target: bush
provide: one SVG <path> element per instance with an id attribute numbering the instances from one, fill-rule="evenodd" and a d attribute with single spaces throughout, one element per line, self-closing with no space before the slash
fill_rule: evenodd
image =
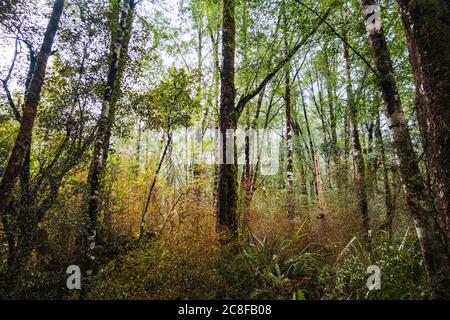
<path id="1" fill-rule="evenodd" d="M 266 236 L 261 239 L 252 234 L 252 240 L 243 249 L 243 256 L 247 262 L 248 272 L 253 275 L 255 282 L 255 286 L 251 294 L 251 298 L 266 299 L 296 299 L 317 298 L 317 289 L 315 285 L 316 279 L 321 266 L 317 256 L 307 251 L 308 246 L 299 249 L 298 244 L 303 236 L 304 223 L 299 228 L 292 238 L 287 240 L 279 238 Z"/>
<path id="2" fill-rule="evenodd" d="M 407 233 L 403 238 L 391 240 L 386 236 L 381 236 L 372 239 L 372 249 L 370 254 L 356 237 L 351 240 L 338 257 L 335 267 L 322 276 L 324 281 L 327 281 L 325 298 L 330 299 L 426 299 L 430 297 L 422 258 L 417 239 Z M 377 265 L 381 271 L 381 290 L 368 290 L 366 282 L 370 274 L 365 273 L 369 265 Z"/>

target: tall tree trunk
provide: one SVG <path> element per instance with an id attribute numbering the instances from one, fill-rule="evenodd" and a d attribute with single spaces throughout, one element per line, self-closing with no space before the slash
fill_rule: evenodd
<path id="1" fill-rule="evenodd" d="M 300 193 L 304 195 L 307 195 L 307 185 L 305 168 L 304 161 L 305 160 L 303 154 L 300 141 L 302 137 L 303 134 L 300 128 L 300 126 L 298 122 L 297 122 L 294 117 L 291 122 L 293 131 L 298 140 L 299 144 L 297 148 L 297 152 L 299 161 L 298 166 L 299 164 Z M 306 141 L 305 144 L 306 146 Z"/>
<path id="2" fill-rule="evenodd" d="M 351 69 L 348 44 L 344 43 L 344 55 L 347 83 L 348 116 L 349 115 L 353 157 L 354 185 L 358 209 L 362 224 L 363 231 L 366 244 L 370 248 L 369 222 L 367 196 L 365 182 L 365 166 L 359 138 L 358 123 L 358 114 L 357 103 L 353 94 L 351 75 Z"/>
<path id="3" fill-rule="evenodd" d="M 218 197 L 217 202 L 217 230 L 221 233 L 225 233 L 224 243 L 236 240 L 238 236 L 237 201 L 237 165 L 234 156 L 229 160 L 226 153 L 235 154 L 235 149 L 234 136 L 231 143 L 227 144 L 227 137 L 226 133 L 228 129 L 235 130 L 237 127 L 237 115 L 235 111 L 235 99 L 236 95 L 235 84 L 235 8 L 235 0 L 223 0 L 222 50 L 223 62 L 221 73 L 221 89 L 219 117 L 219 126 L 221 134 L 221 140 L 222 162 L 219 166 Z M 231 148 L 234 149 L 226 152 Z"/>
<path id="4" fill-rule="evenodd" d="M 331 139 L 331 133 L 329 130 L 329 126 L 327 122 L 326 115 L 324 108 L 323 90 L 322 85 L 322 81 L 320 80 L 318 82 L 318 101 L 316 101 L 313 86 L 312 88 L 314 105 L 315 105 L 322 126 L 323 137 L 324 143 L 327 147 L 324 153 L 326 176 L 327 187 L 330 189 L 332 188 L 331 183 L 331 168 L 330 161 L 331 156 L 329 148 L 330 143 Z M 320 79 L 318 72 L 316 72 L 317 79 Z"/>
<path id="5" fill-rule="evenodd" d="M 14 291 L 20 288 L 21 284 L 21 273 L 26 265 L 29 257 L 26 253 L 31 253 L 33 244 L 31 241 L 23 241 L 27 238 L 31 238 L 36 230 L 33 228 L 29 228 L 34 222 L 30 219 L 34 214 L 31 201 L 32 201 L 30 179 L 31 149 L 32 140 L 30 143 L 30 147 L 28 147 L 19 174 L 21 194 L 18 210 L 14 219 L 20 233 L 20 241 L 17 241 L 16 247 L 12 248 L 14 259 L 10 261 L 11 263 L 7 265 L 7 278 L 9 282 L 10 292 Z M 29 49 L 30 58 L 29 65 L 25 84 L 24 100 L 26 98 L 36 62 L 36 55 L 30 44 Z M 27 248 L 29 244 L 32 248 Z"/>
<path id="6" fill-rule="evenodd" d="M 343 141 L 343 162 L 341 166 L 341 171 L 339 175 L 340 180 L 341 190 L 346 189 L 348 189 L 349 183 L 349 168 L 350 146 L 350 135 L 351 135 L 349 127 L 350 127 L 349 122 L 349 117 L 348 113 L 344 113 L 344 118 Z"/>
<path id="7" fill-rule="evenodd" d="M 392 238 L 393 234 L 393 221 L 395 210 L 392 194 L 389 182 L 388 168 L 386 160 L 384 144 L 381 130 L 380 125 L 380 118 L 378 114 L 376 121 L 375 132 L 376 141 L 378 145 L 380 154 L 382 168 L 383 170 L 383 182 L 385 195 L 386 217 L 386 221 L 385 225 L 388 231 L 390 237 Z"/>
<path id="8" fill-rule="evenodd" d="M 258 178 L 258 174 L 260 170 L 261 166 L 261 154 L 262 150 L 260 142 L 258 145 L 256 162 L 251 181 L 252 182 L 251 189 L 250 188 L 252 198 L 256 190 L 256 185 Z M 263 130 L 267 130 L 271 120 L 270 121 L 270 116 L 272 108 L 274 104 L 274 102 L 275 90 L 272 90 L 269 100 L 265 118 L 264 121 Z M 258 102 L 261 106 L 264 93 L 265 89 L 263 89 L 263 90 L 260 94 L 260 101 Z M 258 137 L 258 142 L 261 137 L 259 135 Z M 254 123 L 254 127 L 256 128 L 256 123 Z"/>
<path id="9" fill-rule="evenodd" d="M 17 136 L 10 156 L 2 177 L 0 184 L 0 215 L 3 215 L 5 210 L 9 203 L 14 187 L 16 178 L 19 174 L 26 152 L 31 146 L 32 131 L 37 111 L 37 107 L 40 99 L 40 95 L 45 76 L 47 63 L 58 27 L 64 4 L 64 0 L 55 0 L 50 18 L 44 37 L 41 49 L 40 50 L 26 96 L 25 103 L 20 125 L 19 132 Z"/>
<path id="10" fill-rule="evenodd" d="M 327 95 L 329 110 L 330 125 L 331 137 L 331 141 L 333 148 L 333 157 L 335 157 L 337 153 L 336 147 L 337 145 L 337 125 L 335 107 L 334 103 L 336 94 L 335 90 L 335 86 L 336 86 L 333 74 L 336 72 L 335 68 L 330 66 L 330 58 L 326 50 L 325 52 L 326 54 L 326 69 L 328 73 L 326 83 L 327 91 Z"/>
<path id="11" fill-rule="evenodd" d="M 253 124 L 257 123 L 259 115 L 260 106 L 259 102 L 262 97 L 261 94 L 258 99 L 257 110 L 256 109 L 255 119 L 250 124 L 250 105 L 247 105 L 245 117 L 246 125 L 246 130 L 244 151 L 245 155 L 245 162 L 240 187 L 244 191 L 243 198 L 243 212 L 240 223 L 241 234 L 248 235 L 249 225 L 250 205 L 252 196 L 251 191 L 252 182 L 251 180 L 252 176 L 251 163 L 251 140 L 253 138 L 250 134 L 250 128 L 254 129 Z M 248 12 L 246 2 L 243 3 L 242 22 L 243 47 L 247 47 Z M 244 51 L 242 59 L 243 59 L 243 64 L 248 64 L 248 56 Z"/>
<path id="12" fill-rule="evenodd" d="M 43 44 L 38 55 L 32 48 L 31 44 L 27 43 L 29 51 L 29 66 L 25 83 L 25 89 L 24 96 L 25 104 L 22 118 L 17 111 L 16 118 L 21 124 L 20 130 L 24 129 L 29 130 L 29 139 L 22 141 L 22 145 L 25 149 L 23 160 L 19 161 L 19 171 L 21 194 L 18 207 L 15 206 L 15 199 L 10 198 L 9 207 L 6 212 L 2 215 L 2 219 L 8 243 L 8 256 L 6 274 L 6 283 L 7 291 L 13 298 L 20 294 L 23 287 L 22 277 L 34 247 L 36 232 L 39 220 L 37 215 L 32 205 L 32 198 L 30 180 L 31 146 L 32 132 L 33 125 L 39 101 L 40 92 L 45 76 L 46 65 L 51 51 L 52 44 L 58 28 L 60 18 L 64 5 L 63 1 L 62 3 L 54 3 L 51 17 L 44 38 Z M 31 118 L 28 108 L 32 107 L 34 113 Z M 22 121 L 27 121 L 26 127 L 22 127 Z M 14 187 L 15 177 L 12 182 Z M 28 118 L 24 117 L 28 112 Z M 19 131 L 18 140 L 21 133 Z M 38 215 L 43 215 L 40 211 Z M 39 64 L 38 68 L 35 64 Z M 14 156 L 14 149 L 12 156 Z"/>
<path id="13" fill-rule="evenodd" d="M 246 130 L 244 150 L 245 160 L 240 187 L 243 192 L 243 212 L 241 222 L 241 233 L 246 232 L 248 227 L 249 221 L 249 213 L 251 198 L 251 187 L 252 183 L 251 178 L 252 177 L 251 168 L 250 139 L 253 137 L 250 137 L 250 106 L 247 106 L 246 111 Z"/>
<path id="14" fill-rule="evenodd" d="M 285 87 L 284 98 L 285 102 L 286 132 L 286 139 L 287 161 L 287 168 L 286 175 L 287 173 L 286 182 L 287 186 L 286 191 L 286 199 L 287 217 L 291 219 L 294 217 L 294 208 L 293 185 L 293 154 L 292 131 L 292 119 L 291 90 L 290 69 L 290 65 L 288 62 L 285 66 Z M 284 40 L 285 48 L 285 54 L 289 54 L 289 44 L 287 30 L 285 30 Z M 287 21 L 284 22 L 287 24 Z"/>
<path id="15" fill-rule="evenodd" d="M 134 7 L 134 0 L 122 0 L 120 16 L 118 27 L 112 48 L 112 53 L 106 85 L 103 98 L 101 113 L 98 122 L 97 134 L 90 172 L 88 180 L 89 186 L 89 196 L 87 213 L 88 217 L 86 246 L 86 274 L 89 276 L 93 271 L 93 263 L 95 259 L 93 252 L 96 244 L 97 230 L 97 219 L 100 203 L 100 192 L 101 180 L 105 165 L 109 146 L 110 131 L 109 127 L 112 125 L 114 113 L 111 109 L 111 100 L 117 84 L 116 82 L 119 66 L 119 62 L 124 43 L 124 35 L 127 27 L 128 15 L 131 7 Z"/>
<path id="16" fill-rule="evenodd" d="M 214 66 L 213 73 L 213 90 L 214 104 L 214 108 L 218 111 L 220 107 L 219 105 L 220 95 L 220 72 L 219 49 L 219 39 L 218 41 L 219 36 L 218 32 L 215 38 L 213 32 L 210 28 L 209 32 L 211 41 L 213 62 Z M 218 190 L 219 168 L 217 154 L 214 165 L 214 175 L 213 180 L 214 178 L 213 197 L 213 203 L 214 207 L 217 207 Z M 216 119 L 214 122 L 216 131 L 218 128 L 218 122 Z"/>
<path id="17" fill-rule="evenodd" d="M 443 233 L 433 211 L 424 183 L 420 174 L 417 157 L 412 144 L 409 131 L 405 122 L 391 60 L 379 14 L 379 9 L 375 4 L 375 0 L 360 0 L 363 16 L 366 22 L 366 27 L 374 66 L 377 73 L 385 115 L 387 119 L 399 171 L 406 194 L 406 203 L 413 218 L 425 263 L 426 270 L 434 298 L 449 298 L 450 292 L 450 265 L 447 244 L 447 235 Z"/>
<path id="18" fill-rule="evenodd" d="M 331 142 L 328 147 L 330 150 L 331 156 L 333 163 L 333 168 L 329 170 L 336 171 L 336 167 L 339 162 L 339 157 L 337 141 L 337 124 L 336 117 L 335 106 L 334 102 L 336 93 L 335 92 L 335 85 L 334 74 L 336 73 L 335 68 L 330 66 L 330 58 L 328 55 L 327 50 L 325 50 L 326 56 L 325 56 L 327 75 L 326 83 L 327 91 L 327 97 L 329 109 L 330 129 L 330 134 Z M 334 187 L 335 182 L 334 180 L 335 172 L 329 172 L 330 190 Z"/>
<path id="19" fill-rule="evenodd" d="M 199 100 L 201 104 L 203 100 L 203 90 L 202 92 L 203 84 L 203 30 L 201 22 L 197 30 L 197 69 L 198 81 L 196 91 L 197 97 Z M 196 184 L 196 179 L 199 175 L 199 164 L 194 162 L 191 166 L 193 181 L 192 179 L 193 184 L 192 188 L 193 188 L 194 197 L 198 202 L 200 199 L 200 192 L 199 188 Z M 202 136 L 201 145 L 203 148 L 203 126 L 202 129 Z M 192 158 L 195 159 L 195 151 L 193 150 Z M 207 110 L 204 113 L 204 120 L 207 116 Z"/>
<path id="20" fill-rule="evenodd" d="M 314 165 L 315 161 L 314 156 L 314 146 L 311 133 L 309 122 L 306 109 L 306 103 L 304 99 L 303 93 L 301 88 L 300 87 L 300 91 L 302 102 L 303 113 L 307 130 L 309 144 L 309 148 L 311 163 L 311 172 L 314 172 Z M 318 194 L 317 180 L 316 177 L 313 173 L 313 187 L 311 191 L 311 196 L 314 192 L 317 196 Z"/>
<path id="21" fill-rule="evenodd" d="M 126 27 L 124 32 L 120 56 L 118 60 L 118 64 L 116 76 L 116 80 L 113 91 L 112 90 L 109 106 L 109 115 L 106 129 L 104 139 L 105 142 L 103 156 L 103 162 L 106 166 L 108 158 L 110 145 L 110 139 L 112 134 L 112 130 L 114 126 L 115 115 L 117 102 L 121 94 L 122 75 L 126 65 L 126 61 L 128 60 L 128 48 L 132 33 L 132 26 L 135 14 L 134 13 L 134 9 L 136 4 L 136 0 L 130 0 L 130 7 L 126 22 Z M 113 52 L 115 43 L 114 41 L 111 45 L 111 52 Z"/>
<path id="22" fill-rule="evenodd" d="M 367 145 L 366 154 L 367 164 L 366 173 L 367 171 L 366 178 L 367 192 L 370 197 L 372 196 L 376 187 L 377 182 L 375 170 L 375 160 L 373 156 L 374 124 L 372 120 L 367 126 Z"/>
<path id="23" fill-rule="evenodd" d="M 142 136 L 142 128 L 140 119 L 138 119 L 137 124 L 138 128 L 137 128 L 136 147 L 136 160 L 135 158 L 136 163 L 134 167 L 134 172 L 133 172 L 135 176 L 139 176 L 138 175 L 140 171 L 141 150 L 142 146 L 141 144 Z"/>
<path id="24" fill-rule="evenodd" d="M 151 200 L 158 176 L 167 153 L 170 145 L 171 144 L 172 136 L 170 132 L 169 132 L 167 136 L 167 141 L 164 148 L 159 162 L 156 169 L 150 188 L 146 201 L 146 203 L 141 216 L 140 230 L 139 235 L 139 240 L 141 240 L 144 235 L 145 229 L 145 225 L 147 218 L 148 211 Z"/>
<path id="25" fill-rule="evenodd" d="M 402 20 L 405 28 L 413 73 L 416 84 L 416 104 L 418 120 L 424 143 L 425 158 L 432 183 L 440 208 L 440 222 L 443 230 L 447 235 L 446 241 L 448 246 L 450 211 L 449 205 L 450 201 L 450 2 L 446 0 L 398 0 Z"/>
<path id="26" fill-rule="evenodd" d="M 300 185 L 300 193 L 303 195 L 308 195 L 307 188 L 306 170 L 305 169 L 303 153 L 301 150 L 300 146 L 299 145 L 298 152 L 299 165 Z"/>

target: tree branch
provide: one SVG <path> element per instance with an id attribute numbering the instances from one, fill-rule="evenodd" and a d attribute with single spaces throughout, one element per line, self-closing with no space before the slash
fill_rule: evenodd
<path id="1" fill-rule="evenodd" d="M 309 33 L 296 43 L 293 49 L 289 51 L 285 57 L 280 61 L 272 71 L 268 73 L 259 85 L 252 91 L 246 95 L 242 96 L 239 101 L 236 107 L 235 106 L 235 111 L 237 114 L 239 116 L 247 103 L 258 94 L 273 77 L 282 69 L 285 64 L 289 62 L 301 47 L 316 33 L 319 28 L 325 21 L 330 14 L 335 4 L 339 0 L 335 0 L 329 7 L 323 16 L 319 16 L 319 20 L 316 25 Z"/>
<path id="2" fill-rule="evenodd" d="M 377 73 L 373 68 L 369 62 L 358 51 L 352 47 L 344 37 L 338 33 L 334 27 L 329 24 L 326 20 L 326 17 L 323 17 L 323 23 L 339 38 L 360 58 L 376 76 L 378 74 Z M 310 11 L 315 15 L 320 18 L 321 18 L 320 14 L 316 11 L 305 4 L 299 0 L 295 0 L 296 2 Z"/>
<path id="3" fill-rule="evenodd" d="M 10 91 L 8 87 L 8 81 L 10 80 L 13 69 L 14 69 L 16 60 L 19 53 L 19 49 L 18 48 L 19 44 L 19 40 L 17 39 L 16 38 L 15 45 L 15 49 L 13 58 L 7 74 L 6 78 L 0 80 L 2 82 L 2 86 L 6 94 L 8 102 L 13 112 L 15 118 L 19 123 L 21 120 L 21 116 L 15 104 Z"/>

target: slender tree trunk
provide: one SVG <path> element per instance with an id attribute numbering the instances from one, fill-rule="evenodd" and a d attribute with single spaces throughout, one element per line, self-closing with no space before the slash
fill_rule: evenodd
<path id="1" fill-rule="evenodd" d="M 265 86 L 261 91 L 258 98 L 255 114 L 251 127 L 256 133 L 256 143 L 259 148 L 260 137 L 258 129 L 258 123 L 261 111 L 261 109 L 265 93 Z M 259 169 L 259 163 L 260 157 L 259 150 L 257 150 L 257 156 L 256 163 L 254 167 L 250 172 L 250 183 L 249 188 L 247 193 L 248 195 L 248 204 L 250 204 L 255 190 L 256 180 L 257 176 L 257 172 Z M 267 129 L 266 123 L 263 129 Z M 268 111 L 270 112 L 270 108 Z"/>
<path id="2" fill-rule="evenodd" d="M 216 38 L 211 30 L 209 30 L 210 37 L 211 41 L 213 62 L 214 66 L 213 71 L 213 87 L 214 107 L 217 111 L 219 110 L 220 90 L 220 69 L 219 52 L 218 39 L 219 37 L 218 32 Z M 214 173 L 213 180 L 214 178 L 213 185 L 214 183 L 213 192 L 213 203 L 214 207 L 217 207 L 218 190 L 219 168 L 217 154 L 216 155 L 216 160 L 214 164 Z M 218 129 L 218 122 L 216 119 L 214 122 L 216 131 Z"/>
<path id="3" fill-rule="evenodd" d="M 202 93 L 203 73 L 203 53 L 202 55 L 203 49 L 203 30 L 201 26 L 199 26 L 197 32 L 198 39 L 197 42 L 197 61 L 198 67 L 197 65 L 198 71 L 198 80 L 197 93 L 197 97 L 198 95 L 201 101 L 202 98 Z"/>
<path id="4" fill-rule="evenodd" d="M 141 147 L 142 133 L 142 129 L 140 119 L 138 119 L 137 124 L 138 127 L 136 141 L 136 164 L 134 167 L 134 175 L 137 176 L 139 175 L 140 169 L 141 150 L 142 146 Z"/>
<path id="5" fill-rule="evenodd" d="M 365 242 L 370 250 L 370 238 L 369 231 L 370 229 L 368 211 L 367 196 L 365 182 L 365 166 L 362 152 L 359 138 L 358 123 L 357 119 L 358 117 L 358 111 L 352 87 L 350 59 L 349 54 L 349 49 L 346 43 L 344 43 L 344 56 L 346 72 L 347 84 L 348 116 L 349 115 L 353 157 L 354 184 L 359 214 L 361 219 Z"/>
<path id="6" fill-rule="evenodd" d="M 134 7 L 134 0 L 122 0 L 122 3 L 119 22 L 112 49 L 112 55 L 105 89 L 103 99 L 101 113 L 98 122 L 97 134 L 92 162 L 89 177 L 89 197 L 87 213 L 88 216 L 86 248 L 86 274 L 89 276 L 93 271 L 93 263 L 95 259 L 93 252 L 96 244 L 97 230 L 97 219 L 100 203 L 100 192 L 101 180 L 105 165 L 109 146 L 110 130 L 113 120 L 114 112 L 111 112 L 111 100 L 117 84 L 116 82 L 119 66 L 119 62 L 124 43 L 124 36 L 127 26 L 128 15 L 131 7 Z"/>
<path id="7" fill-rule="evenodd" d="M 326 115 L 324 109 L 323 91 L 322 86 L 322 82 L 323 81 L 319 80 L 318 89 L 318 103 L 316 100 L 313 93 L 313 100 L 321 122 L 324 142 L 326 146 L 330 145 L 331 138 L 331 134 L 329 131 L 328 122 L 327 124 Z M 331 170 L 330 159 L 331 157 L 329 148 L 328 147 L 324 154 L 326 177 L 327 186 L 330 190 L 332 188 L 331 183 Z M 320 79 L 320 76 L 317 72 L 317 79 Z"/>
<path id="8" fill-rule="evenodd" d="M 251 197 L 251 187 L 252 183 L 251 179 L 252 175 L 251 173 L 250 154 L 250 110 L 250 106 L 247 106 L 246 111 L 246 130 L 244 150 L 245 158 L 245 163 L 243 168 L 243 172 L 240 187 L 243 192 L 243 212 L 241 222 L 241 233 L 243 233 L 247 230 L 249 222 L 249 213 Z"/>
<path id="9" fill-rule="evenodd" d="M 103 158 L 103 162 L 106 166 L 108 158 L 110 145 L 110 140 L 114 124 L 116 109 L 117 102 L 121 94 L 121 90 L 122 76 L 124 70 L 128 59 L 128 48 L 132 33 L 132 26 L 134 19 L 134 9 L 136 4 L 136 0 L 130 0 L 130 6 L 126 21 L 126 26 L 123 37 L 122 45 L 120 53 L 120 57 L 118 60 L 118 64 L 116 76 L 116 80 L 113 91 L 112 90 L 109 106 L 109 115 L 106 129 L 104 139 L 105 142 L 104 147 Z M 111 52 L 114 52 L 114 48 L 115 42 L 111 43 Z"/>
<path id="10" fill-rule="evenodd" d="M 300 146 L 299 149 L 298 153 L 299 161 L 299 165 L 300 185 L 300 193 L 303 195 L 308 195 L 307 188 L 307 183 L 305 167 L 304 162 L 303 154 L 301 151 Z"/>
<path id="11" fill-rule="evenodd" d="M 349 121 L 349 117 L 348 113 L 344 113 L 344 119 L 343 142 L 343 160 L 342 169 L 340 175 L 341 185 L 344 186 L 340 189 L 348 189 L 349 183 L 349 168 L 350 146 L 350 135 L 351 135 L 349 127 L 350 127 Z"/>
<path id="12" fill-rule="evenodd" d="M 15 199 L 11 198 L 9 206 L 2 218 L 8 244 L 8 255 L 6 272 L 7 290 L 13 297 L 20 292 L 22 285 L 22 278 L 23 272 L 27 264 L 34 245 L 33 238 L 36 232 L 37 224 L 31 202 L 32 201 L 30 185 L 31 140 L 30 139 L 19 174 L 21 194 L 18 209 L 15 205 Z M 37 60 L 37 53 L 33 50 L 32 46 L 28 43 L 29 55 L 29 66 L 25 83 L 24 100 L 26 101 L 33 73 Z M 17 111 L 16 118 L 20 124 L 21 118 L 20 113 Z"/>
<path id="13" fill-rule="evenodd" d="M 333 148 L 333 158 L 335 158 L 337 154 L 337 149 L 336 151 L 337 143 L 337 125 L 335 107 L 334 101 L 335 99 L 335 80 L 332 78 L 334 73 L 336 72 L 335 68 L 330 66 L 330 58 L 327 53 L 326 58 L 326 69 L 328 73 L 327 82 L 326 84 L 327 88 L 327 95 L 329 110 L 330 125 L 331 137 L 331 141 Z"/>
<path id="14" fill-rule="evenodd" d="M 145 206 L 142 213 L 140 227 L 139 240 L 141 240 L 144 234 L 145 225 L 147 218 L 148 211 L 155 185 L 160 171 L 168 150 L 171 143 L 172 136 L 169 132 L 168 136 L 167 141 L 163 150 L 161 157 L 154 175 L 150 189 L 147 198 Z"/>
<path id="15" fill-rule="evenodd" d="M 439 203 L 441 228 L 447 234 L 446 245 L 448 246 L 450 211 L 449 205 L 450 201 L 450 2 L 446 0 L 398 0 L 402 20 L 405 28 L 413 73 L 416 84 L 416 106 L 419 125 L 423 136 L 425 156 L 433 187 Z"/>
<path id="16" fill-rule="evenodd" d="M 312 163 L 311 168 L 314 168 L 314 162 L 315 164 L 314 155 L 314 146 L 311 133 L 309 122 L 306 110 L 306 105 L 301 87 L 300 90 L 302 101 L 303 113 L 307 130 L 309 145 L 309 150 Z M 317 196 L 318 194 L 317 180 L 314 174 L 313 175 L 313 187 L 311 193 L 311 194 L 315 193 Z M 315 169 L 311 170 L 313 172 L 314 170 Z"/>
<path id="17" fill-rule="evenodd" d="M 45 33 L 43 42 L 37 59 L 32 78 L 30 82 L 29 89 L 26 96 L 24 108 L 18 135 L 17 136 L 10 156 L 2 177 L 0 184 L 0 215 L 3 215 L 5 210 L 9 203 L 14 187 L 16 178 L 19 174 L 26 153 L 31 145 L 32 131 L 37 111 L 37 107 L 40 99 L 40 95 L 45 76 L 47 63 L 58 27 L 64 4 L 64 0 L 55 0 L 53 7 L 51 16 Z"/>
<path id="18" fill-rule="evenodd" d="M 331 142 L 329 146 L 330 151 L 333 164 L 333 168 L 329 170 L 329 184 L 331 190 L 334 186 L 335 183 L 334 178 L 334 174 L 330 171 L 333 170 L 334 172 L 339 161 L 338 157 L 339 157 L 338 151 L 337 138 L 337 124 L 335 111 L 334 100 L 335 93 L 334 88 L 334 81 L 330 80 L 328 74 L 327 83 L 327 97 L 328 101 L 329 111 L 331 138 Z M 329 73 L 334 73 L 335 71 L 328 67 L 327 69 Z M 328 55 L 326 60 L 329 66 Z"/>
<path id="19" fill-rule="evenodd" d="M 389 177 L 387 164 L 386 160 L 384 144 L 381 130 L 380 125 L 380 118 L 378 114 L 376 122 L 375 133 L 376 139 L 379 149 L 381 160 L 381 164 L 383 168 L 383 182 L 385 195 L 386 217 L 386 223 L 385 225 L 391 238 L 392 238 L 393 234 L 393 221 L 395 210 L 392 194 L 389 182 Z"/>
<path id="20" fill-rule="evenodd" d="M 287 180 L 286 199 L 287 217 L 291 219 L 294 217 L 294 208 L 293 185 L 293 155 L 292 132 L 292 118 L 291 93 L 290 66 L 288 62 L 285 66 L 285 87 L 284 98 L 285 102 L 286 132 L 287 165 Z M 284 40 L 285 44 L 285 53 L 288 54 L 289 50 L 289 43 L 288 39 L 287 30 L 285 30 Z"/>
<path id="21" fill-rule="evenodd" d="M 198 80 L 196 92 L 198 98 L 202 103 L 203 97 L 203 90 L 202 92 L 203 84 L 203 31 L 201 23 L 197 30 L 197 68 Z M 196 201 L 200 201 L 200 192 L 199 188 L 195 183 L 196 178 L 199 176 L 199 165 L 195 162 L 191 165 L 193 180 L 193 189 L 194 197 Z M 192 159 L 196 158 L 195 157 L 195 151 L 193 151 Z M 203 146 L 203 130 L 202 133 L 202 137 L 201 146 Z M 206 118 L 206 111 L 205 113 L 204 113 Z"/>
<path id="22" fill-rule="evenodd" d="M 261 155 L 262 149 L 260 143 L 258 142 L 257 157 L 256 162 L 251 181 L 252 182 L 251 189 L 251 196 L 253 197 L 254 194 L 256 190 L 256 183 L 258 179 L 258 174 L 260 169 Z M 268 126 L 270 122 L 270 116 L 271 110 L 273 106 L 273 101 L 275 93 L 275 90 L 273 90 L 270 96 L 263 127 L 263 130 L 267 130 Z M 257 102 L 262 104 L 262 101 L 264 93 L 262 92 L 261 91 L 260 102 Z M 254 123 L 255 129 L 256 127 L 256 123 Z M 260 137 L 259 135 L 258 137 L 258 141 L 259 141 Z"/>
<path id="23" fill-rule="evenodd" d="M 245 163 L 243 169 L 243 173 L 240 186 L 244 192 L 243 197 L 243 213 L 241 218 L 240 223 L 241 234 L 248 235 L 246 232 L 249 230 L 249 222 L 251 195 L 252 178 L 251 165 L 251 152 L 250 147 L 252 137 L 250 135 L 251 132 L 249 131 L 251 127 L 250 118 L 250 105 L 247 105 L 245 118 L 246 124 L 246 130 L 244 151 L 245 155 Z M 247 47 L 247 31 L 248 27 L 247 10 L 247 3 L 243 2 L 242 23 L 243 47 Z M 260 106 L 257 104 L 257 110 L 254 121 L 251 123 L 255 123 L 255 122 L 259 116 L 259 110 Z M 246 52 L 243 55 L 243 63 L 246 64 L 248 63 L 248 58 Z"/>
<path id="24" fill-rule="evenodd" d="M 398 168 L 406 194 L 406 202 L 414 221 L 424 260 L 426 270 L 434 298 L 450 298 L 450 267 L 447 243 L 448 236 L 441 229 L 433 211 L 424 183 L 420 174 L 417 157 L 412 144 L 409 131 L 406 125 L 389 52 L 379 16 L 379 10 L 374 0 L 360 0 L 363 16 L 366 22 L 366 27 L 374 66 L 378 76 L 378 80 L 383 104 L 397 161 Z"/>
<path id="25" fill-rule="evenodd" d="M 366 154 L 367 164 L 366 173 L 367 171 L 366 178 L 367 192 L 369 196 L 372 196 L 376 187 L 377 182 L 375 170 L 375 160 L 373 156 L 373 151 L 374 129 L 374 124 L 372 120 L 367 127 L 367 145 Z"/>
<path id="26" fill-rule="evenodd" d="M 318 149 L 314 150 L 314 162 L 315 172 L 317 184 L 317 191 L 319 203 L 319 208 L 320 212 L 319 217 L 324 218 L 326 217 L 322 211 L 323 209 L 322 186 L 321 188 L 321 178 L 319 162 L 319 155 L 317 150 Z"/>
<path id="27" fill-rule="evenodd" d="M 298 123 L 294 118 L 291 123 L 293 131 L 299 142 L 299 144 L 297 148 L 297 152 L 299 161 L 298 165 L 299 165 L 300 190 L 301 194 L 306 195 L 307 195 L 307 185 L 306 176 L 303 153 L 300 145 L 300 141 L 302 137 L 303 134 Z"/>
<path id="28" fill-rule="evenodd" d="M 237 202 L 237 166 L 234 155 L 231 160 L 227 157 L 227 153 L 232 154 L 235 149 L 234 136 L 231 143 L 227 144 L 227 130 L 235 130 L 237 127 L 237 114 L 235 111 L 235 99 L 236 95 L 235 84 L 235 8 L 235 0 L 223 0 L 222 50 L 223 62 L 221 73 L 221 89 L 219 117 L 219 126 L 221 134 L 221 140 L 222 162 L 219 166 L 218 197 L 217 202 L 217 222 L 216 226 L 219 233 L 224 233 L 224 242 L 231 242 L 237 239 L 238 235 Z"/>

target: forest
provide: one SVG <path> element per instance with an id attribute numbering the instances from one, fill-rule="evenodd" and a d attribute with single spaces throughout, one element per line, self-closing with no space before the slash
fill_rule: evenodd
<path id="1" fill-rule="evenodd" d="M 450 299 L 450 1 L 443 0 L 0 0 L 0 299 L 106 300 L 409 300 Z"/>

